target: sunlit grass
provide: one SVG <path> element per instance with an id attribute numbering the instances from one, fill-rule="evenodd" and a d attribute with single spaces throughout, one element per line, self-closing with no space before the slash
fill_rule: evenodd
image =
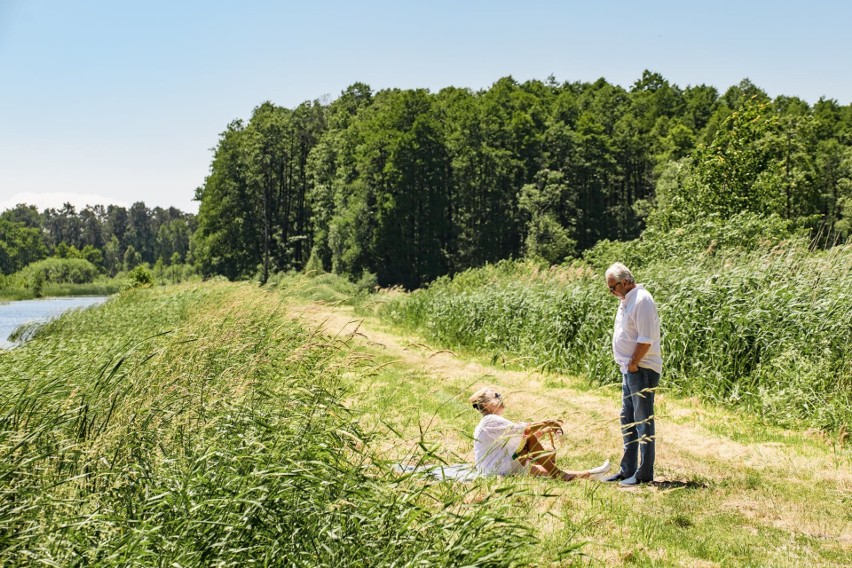
<path id="1" fill-rule="evenodd" d="M 810 428 L 805 420 L 789 418 L 801 410 L 779 407 L 781 414 L 772 414 L 697 389 L 665 385 L 658 397 L 658 487 L 633 491 L 600 484 L 581 483 L 564 485 L 548 480 L 512 478 L 474 485 L 472 499 L 504 490 L 514 492 L 512 514 L 531 523 L 539 536 L 530 556 L 540 558 L 539 565 L 584 566 L 844 566 L 852 562 L 852 512 L 849 489 L 851 451 L 843 428 Z M 567 303 L 545 304 L 561 296 L 585 299 L 586 319 L 600 321 L 602 337 L 588 336 L 601 344 L 601 365 L 612 366 L 608 343 L 615 301 L 595 288 L 602 287 L 597 277 L 576 269 L 548 271 L 531 264 L 504 263 L 436 284 L 425 293 L 376 295 L 355 302 L 360 317 L 341 307 L 341 322 L 348 322 L 348 334 L 357 325 L 398 338 L 403 350 L 395 350 L 365 331 L 361 349 L 377 358 L 373 373 L 346 375 L 356 386 L 347 404 L 360 413 L 365 424 L 391 427 L 401 439 L 382 447 L 394 459 L 406 460 L 423 443 L 432 463 L 470 461 L 473 457 L 470 436 L 478 418 L 465 401 L 475 387 L 493 383 L 510 396 L 509 419 L 521 420 L 553 415 L 567 419 L 571 427 L 559 450 L 559 462 L 567 467 L 591 466 L 619 456 L 618 389 L 614 382 L 588 381 L 588 368 L 580 359 L 575 370 L 565 375 L 540 355 L 528 356 L 536 333 L 549 334 L 540 314 L 569 321 L 573 313 Z M 512 332 L 526 337 L 491 338 L 488 350 L 475 342 L 452 342 L 448 330 L 498 329 L 508 321 L 517 323 Z M 421 308 L 426 316 L 417 325 L 396 313 L 396 327 L 370 316 Z M 430 362 L 447 346 L 460 357 L 455 367 Z M 521 326 L 515 316 L 492 322 L 516 308 L 537 315 Z M 292 277 L 291 291 L 304 287 L 304 277 Z M 468 324 L 478 308 L 482 314 L 475 324 Z M 561 557 L 565 550 L 578 546 L 569 557 Z M 505 294 L 515 302 L 493 297 Z"/>
<path id="2" fill-rule="evenodd" d="M 680 400 L 667 391 L 659 396 L 658 486 L 626 491 L 613 486 L 593 483 L 561 484 L 555 481 L 526 478 L 495 479 L 472 487 L 474 498 L 502 491 L 513 491 L 511 514 L 535 527 L 539 540 L 531 549 L 542 565 L 641 566 L 830 566 L 847 564 L 852 558 L 852 518 L 848 490 L 850 458 L 847 447 L 838 453 L 820 434 L 768 425 L 757 417 L 690 398 Z M 591 388 L 580 377 L 514 370 L 481 358 L 474 364 L 465 355 L 455 364 L 432 362 L 440 349 L 410 333 L 398 337 L 401 349 L 375 343 L 380 340 L 367 331 L 360 348 L 378 357 L 375 373 L 347 375 L 356 385 L 348 404 L 361 414 L 365 423 L 388 426 L 403 439 L 383 447 L 384 453 L 404 461 L 420 445 L 427 447 L 430 463 L 455 463 L 473 460 L 470 435 L 479 417 L 465 401 L 474 388 L 490 383 L 508 395 L 507 417 L 516 421 L 548 416 L 564 417 L 569 425 L 565 440 L 559 443 L 559 462 L 566 467 L 596 466 L 603 458 L 618 459 L 620 444 L 617 421 L 618 393 L 614 387 Z M 361 327 L 388 331 L 371 317 Z M 561 557 L 566 549 L 580 546 L 569 557 Z M 340 321 L 353 319 L 346 310 Z"/>
<path id="3" fill-rule="evenodd" d="M 848 431 L 852 422 L 852 347 L 847 339 L 852 335 L 852 293 L 836 282 L 837 275 L 852 273 L 852 246 L 839 246 L 829 251 L 813 253 L 793 242 L 786 248 L 731 253 L 707 258 L 668 259 L 639 268 L 636 274 L 656 298 L 661 313 L 665 367 L 662 387 L 726 404 L 740 406 L 782 425 L 805 424 L 836 432 Z M 381 305 L 382 314 L 396 323 L 421 331 L 448 349 L 471 349 L 490 356 L 494 362 L 583 374 L 593 385 L 620 381 L 612 361 L 609 342 L 616 303 L 603 284 L 602 269 L 575 268 L 544 270 L 532 263 L 504 262 L 435 281 L 429 288 L 406 295 L 396 294 Z"/>
<path id="4" fill-rule="evenodd" d="M 341 404 L 350 386 L 341 373 L 369 370 L 373 361 L 350 351 L 344 343 L 304 331 L 285 314 L 281 301 L 252 285 L 215 283 L 163 289 L 128 290 L 98 308 L 71 313 L 42 327 L 30 343 L 0 356 L 0 565 L 113 566 L 140 565 L 193 566 L 279 565 L 284 566 L 470 565 L 497 566 L 523 562 L 522 548 L 532 540 L 522 523 L 506 518 L 507 495 L 496 495 L 476 505 L 466 504 L 465 495 L 396 474 L 373 449 L 386 442 L 362 427 L 357 416 Z"/>

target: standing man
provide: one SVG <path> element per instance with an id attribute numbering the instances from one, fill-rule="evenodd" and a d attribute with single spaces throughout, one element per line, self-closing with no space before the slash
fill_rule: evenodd
<path id="1" fill-rule="evenodd" d="M 654 393 L 659 382 L 662 366 L 660 338 L 660 322 L 655 303 L 651 295 L 642 284 L 636 284 L 633 275 L 627 267 L 620 263 L 615 263 L 606 270 L 605 277 L 609 291 L 621 301 L 616 315 L 612 341 L 614 358 L 620 367 L 623 377 L 622 389 L 623 401 L 620 419 L 623 436 L 623 456 L 618 473 L 603 480 L 610 482 L 619 481 L 621 486 L 633 486 L 653 481 L 655 454 Z"/>

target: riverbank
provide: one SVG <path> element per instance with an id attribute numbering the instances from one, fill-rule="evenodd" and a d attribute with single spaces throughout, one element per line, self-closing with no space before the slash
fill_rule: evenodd
<path id="1" fill-rule="evenodd" d="M 489 566 L 520 564 L 521 549 L 530 539 L 530 529 L 504 515 L 510 504 L 503 495 L 471 506 L 463 496 L 395 473 L 376 451 L 372 436 L 342 402 L 350 388 L 345 373 L 369 373 L 368 363 L 341 341 L 316 335 L 292 320 L 278 296 L 247 283 L 211 283 L 125 290 L 99 308 L 71 312 L 45 326 L 29 343 L 0 355 L 0 407 L 4 408 L 0 446 L 0 565 L 126 565 L 237 566 L 250 561 L 262 565 L 310 566 L 380 565 Z"/>
<path id="2" fill-rule="evenodd" d="M 40 326 L 54 318 L 58 317 L 69 310 L 86 308 L 105 302 L 108 296 L 72 296 L 68 297 L 43 298 L 0 303 L 0 349 L 6 349 L 16 347 L 23 341 L 29 339 Z"/>
<path id="3" fill-rule="evenodd" d="M 5 302 L 43 298 L 83 296 L 107 296 L 117 293 L 121 288 L 122 282 L 114 279 L 109 281 L 86 284 L 45 284 L 38 295 L 33 289 L 24 287 L 0 288 L 0 303 Z"/>

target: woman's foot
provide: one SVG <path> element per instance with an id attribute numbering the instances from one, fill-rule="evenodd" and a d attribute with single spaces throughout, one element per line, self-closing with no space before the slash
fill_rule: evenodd
<path id="1" fill-rule="evenodd" d="M 595 468 L 589 470 L 589 477 L 594 480 L 599 481 L 603 480 L 606 476 L 610 469 L 610 461 L 606 460 L 602 465 Z"/>

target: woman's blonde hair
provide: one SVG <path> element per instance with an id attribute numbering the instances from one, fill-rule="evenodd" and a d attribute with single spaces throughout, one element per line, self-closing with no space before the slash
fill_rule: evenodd
<path id="1" fill-rule="evenodd" d="M 496 400 L 502 402 L 502 396 L 492 387 L 483 387 L 478 390 L 469 398 L 469 402 L 472 404 L 473 408 L 477 410 L 481 413 L 485 414 L 485 408 L 492 402 Z"/>

